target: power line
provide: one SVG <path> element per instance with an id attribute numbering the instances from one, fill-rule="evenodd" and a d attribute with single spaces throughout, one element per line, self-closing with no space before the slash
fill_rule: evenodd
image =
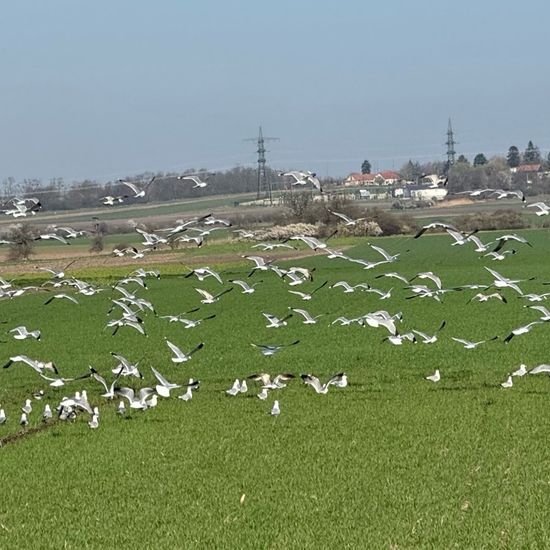
<path id="1" fill-rule="evenodd" d="M 266 151 L 265 146 L 265 141 L 278 141 L 280 138 L 266 137 L 263 136 L 262 128 L 260 125 L 259 130 L 258 138 L 248 138 L 244 141 L 257 141 L 258 164 L 257 173 L 257 199 L 264 198 L 268 198 L 271 204 L 272 202 L 272 190 L 270 178 L 266 170 L 266 160 L 265 155 Z"/>

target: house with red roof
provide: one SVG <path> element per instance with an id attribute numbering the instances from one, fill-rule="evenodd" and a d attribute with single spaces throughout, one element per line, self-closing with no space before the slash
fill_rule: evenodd
<path id="1" fill-rule="evenodd" d="M 344 180 L 344 185 L 349 186 L 367 186 L 371 185 L 386 186 L 394 185 L 401 181 L 401 175 L 393 170 L 386 170 L 375 173 L 368 174 L 352 173 Z"/>

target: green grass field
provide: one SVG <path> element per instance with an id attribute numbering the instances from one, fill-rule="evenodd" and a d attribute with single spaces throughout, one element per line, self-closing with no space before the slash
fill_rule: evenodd
<path id="1" fill-rule="evenodd" d="M 249 281 L 262 281 L 253 295 L 242 295 L 237 288 L 212 305 L 203 305 L 197 315 L 217 315 L 192 330 L 148 314 L 144 318 L 147 338 L 126 327 L 113 336 L 105 328 L 114 279 L 107 270 L 77 273 L 108 289 L 92 297 L 79 296 L 80 305 L 58 300 L 44 307 L 44 292 L 2 301 L 1 362 L 18 353 L 55 362 L 64 377 L 85 373 L 91 364 L 110 381 L 116 362 L 108 352 L 117 352 L 140 364 L 145 380 L 121 378 L 121 385 L 155 385 L 149 366 L 154 366 L 171 381 L 186 383 L 189 377 L 201 380 L 201 388 L 188 403 L 177 399 L 178 389 L 152 409 L 122 418 L 115 413 L 119 399 L 106 403 L 95 380 L 83 380 L 58 389 L 49 388 L 30 367 L 18 364 L 0 371 L 0 402 L 9 419 L 0 429 L 1 480 L 0 539 L 1 548 L 205 548 L 542 548 L 550 546 L 550 512 L 545 509 L 550 493 L 550 454 L 546 448 L 550 425 L 545 416 L 550 382 L 547 375 L 519 377 L 510 390 L 499 386 L 521 362 L 531 367 L 548 361 L 548 326 L 544 324 L 504 345 L 502 339 L 513 329 L 538 317 L 513 290 L 503 290 L 508 302 L 466 303 L 476 291 L 451 292 L 439 303 L 430 299 L 405 299 L 410 293 L 399 280 L 373 277 L 391 270 L 410 277 L 420 271 L 435 271 L 447 288 L 470 283 L 492 283 L 485 265 L 511 278 L 536 278 L 520 285 L 525 292 L 544 292 L 543 282 L 550 280 L 548 231 L 522 231 L 534 247 L 513 246 L 519 252 L 500 263 L 478 258 L 471 246 L 451 247 L 448 236 L 398 237 L 372 240 L 392 253 L 401 252 L 398 262 L 371 270 L 320 255 L 281 263 L 314 268 L 315 280 L 295 289 L 313 289 L 324 281 L 367 282 L 379 289 L 394 288 L 391 299 L 380 301 L 375 294 L 323 288 L 307 303 L 287 292 L 290 287 L 273 273 L 255 273 Z M 234 380 L 259 371 L 317 374 L 323 380 L 340 370 L 349 374 L 350 386 L 319 395 L 296 379 L 263 402 L 255 398 L 259 386 L 236 398 L 224 395 Z M 147 280 L 149 289 L 136 292 L 154 303 L 159 315 L 180 313 L 201 304 L 194 287 L 215 291 L 230 285 L 176 276 L 177 270 L 160 268 L 165 277 Z M 413 328 L 432 334 L 444 319 L 448 323 L 434 345 L 381 342 L 388 332 L 380 328 L 329 325 L 338 315 L 352 317 L 381 309 L 403 313 L 402 332 Z M 90 431 L 85 414 L 72 423 L 55 422 L 40 431 L 43 403 L 57 404 L 61 397 L 85 388 L 101 411 L 100 428 Z M 324 316 L 313 326 L 304 325 L 296 314 L 283 329 L 267 329 L 261 311 L 283 316 L 291 305 Z M 164 337 L 186 350 L 203 341 L 206 345 L 187 364 L 173 365 Z M 219 266 L 224 280 L 246 277 L 250 270 L 238 246 L 233 262 Z M 43 401 L 34 401 L 28 429 L 21 430 L 18 423 L 23 400 L 39 389 L 47 390 Z M 42 341 L 15 341 L 5 331 L 19 325 L 42 329 Z M 250 343 L 288 343 L 298 339 L 300 344 L 265 358 Z M 373 260 L 379 257 L 364 241 L 345 252 L 351 256 Z M 466 351 L 451 336 L 480 341 L 497 335 L 500 339 Z M 268 414 L 274 399 L 279 399 L 282 413 L 277 419 Z M 424 379 L 438 367 L 443 378 L 436 385 Z M 5 439 L 18 432 L 24 435 L 12 442 Z M 203 265 L 211 265 L 206 248 Z M 482 234 L 484 242 L 495 234 Z"/>

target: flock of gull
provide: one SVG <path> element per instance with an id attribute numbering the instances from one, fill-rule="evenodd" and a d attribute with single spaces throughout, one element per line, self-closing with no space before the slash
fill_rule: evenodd
<path id="1" fill-rule="evenodd" d="M 178 323 L 185 329 L 193 329 L 204 323 L 216 323 L 217 314 L 203 312 L 203 307 L 217 302 L 230 292 L 238 291 L 245 296 L 254 294 L 268 276 L 280 279 L 294 300 L 311 303 L 319 293 L 365 293 L 380 301 L 391 299 L 394 288 L 376 288 L 373 284 L 389 279 L 399 281 L 407 292 L 406 300 L 423 299 L 441 302 L 446 294 L 453 292 L 475 291 L 467 303 L 497 300 L 507 304 L 509 297 L 502 290 L 513 291 L 535 315 L 529 323 L 511 329 L 503 339 L 505 345 L 514 338 L 528 333 L 550 320 L 550 311 L 536 302 L 543 302 L 550 293 L 525 293 L 520 286 L 524 281 L 507 277 L 499 271 L 485 266 L 488 282 L 446 288 L 437 273 L 427 271 L 408 276 L 386 269 L 399 262 L 400 253 L 391 253 L 379 246 L 369 243 L 374 259 L 353 258 L 328 245 L 334 233 L 324 240 L 306 235 L 294 235 L 280 242 L 258 242 L 251 247 L 265 252 L 280 249 L 294 249 L 297 242 L 330 260 L 345 262 L 366 271 L 383 266 L 386 270 L 375 275 L 371 281 L 354 284 L 344 281 L 319 280 L 315 268 L 283 267 L 266 257 L 253 254 L 242 256 L 250 265 L 249 273 L 242 279 L 224 279 L 224 274 L 206 266 L 193 269 L 183 275 L 185 279 L 196 280 L 197 306 L 182 313 L 158 314 L 155 305 L 144 297 L 150 285 L 149 279 L 160 279 L 160 272 L 139 267 L 107 288 L 66 274 L 73 262 L 62 269 L 40 268 L 51 277 L 41 285 L 16 286 L 13 282 L 0 278 L 0 298 L 17 299 L 28 293 L 45 292 L 44 308 L 55 302 L 65 302 L 67 307 L 81 306 L 82 299 L 102 292 L 109 296 L 108 319 L 103 328 L 115 336 L 121 330 L 130 330 L 147 337 L 146 316 L 151 314 L 167 323 Z M 101 398 L 106 402 L 118 401 L 117 414 L 128 415 L 128 409 L 145 411 L 155 407 L 161 400 L 170 398 L 174 390 L 184 390 L 177 398 L 189 402 L 201 385 L 201 380 L 171 381 L 155 367 L 149 368 L 154 384 L 143 386 L 144 375 L 140 364 L 114 352 L 110 353 L 116 362 L 108 377 L 90 366 L 87 371 L 73 377 L 63 377 L 54 362 L 35 359 L 33 350 L 42 336 L 40 328 L 20 325 L 7 329 L 13 339 L 29 341 L 29 353 L 9 357 L 3 367 L 9 369 L 18 364 L 32 369 L 45 385 L 55 389 L 75 385 L 84 380 L 93 380 L 102 391 Z M 344 389 L 349 385 L 347 373 L 340 371 L 323 381 L 310 372 L 301 374 L 257 372 L 235 379 L 225 392 L 231 398 L 250 392 L 249 384 L 255 384 L 257 398 L 263 402 L 271 395 L 277 396 L 294 379 L 300 380 L 317 394 L 326 395 L 331 388 Z M 368 327 L 382 331 L 381 341 L 395 346 L 435 344 L 444 329 L 449 330 L 444 319 L 431 334 L 417 328 L 402 330 L 404 314 L 380 309 L 354 317 L 340 316 L 329 320 L 329 325 Z M 176 239 L 202 245 L 204 238 L 220 228 L 232 228 L 231 222 L 210 215 L 177 221 L 175 225 L 152 232 L 136 224 L 135 229 L 143 239 L 141 251 L 133 247 L 113 250 L 116 256 L 130 255 L 136 259 Z M 532 246 L 524 237 L 511 233 L 499 235 L 490 242 L 483 242 L 476 231 L 465 233 L 446 223 L 435 222 L 425 225 L 411 240 L 418 239 L 431 230 L 447 233 L 451 246 L 466 246 L 494 262 L 501 262 L 518 251 L 513 247 Z M 42 412 L 43 422 L 74 420 L 82 414 L 87 415 L 90 428 L 95 429 L 100 425 L 100 408 L 83 388 L 44 406 Z M 314 314 L 303 307 L 286 306 L 282 312 L 260 311 L 269 330 L 287 326 L 292 318 L 299 318 L 304 325 L 315 325 L 330 313 Z M 200 340 L 185 350 L 178 344 L 165 339 L 165 344 L 175 365 L 189 362 L 206 344 Z M 48 387 L 29 395 L 20 411 L 19 423 L 26 427 L 38 400 L 49 400 Z M 300 344 L 300 340 L 274 343 L 249 342 L 264 356 L 268 357 Z M 52 231 L 41 234 L 42 239 L 54 238 L 68 243 L 84 233 L 69 228 L 53 227 Z M 514 378 L 527 374 L 550 373 L 550 365 L 540 365 L 529 371 L 523 364 L 501 384 L 503 388 L 512 387 Z M 16 217 L 36 212 L 39 203 L 32 199 L 14 201 L 10 214 Z M 476 342 L 457 334 L 450 339 L 469 351 L 500 338 L 497 334 Z M 297 186 L 312 182 L 316 174 L 291 172 L 283 175 L 294 178 Z M 343 225 L 354 226 L 365 218 L 354 219 L 340 212 L 330 211 Z M 135 198 L 143 195 L 154 179 L 142 188 L 128 182 L 121 182 L 133 191 Z M 254 230 L 232 229 L 240 239 L 255 239 Z M 281 415 L 280 398 L 273 400 L 268 413 L 273 416 Z M 436 384 L 442 379 L 438 369 L 425 379 Z M 181 176 L 199 186 L 206 183 L 195 176 Z M 0 425 L 9 421 L 6 411 L 0 407 Z M 125 199 L 121 197 L 109 197 L 108 205 Z M 206 280 L 217 290 L 201 288 Z M 124 385 L 123 380 L 136 378 L 133 385 Z"/>

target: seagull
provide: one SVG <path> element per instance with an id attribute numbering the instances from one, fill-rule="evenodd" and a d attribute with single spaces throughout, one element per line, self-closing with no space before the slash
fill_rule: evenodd
<path id="1" fill-rule="evenodd" d="M 306 310 L 302 309 L 288 308 L 292 311 L 299 314 L 300 315 L 302 315 L 304 319 L 303 324 L 316 324 L 318 318 L 319 318 L 324 315 L 322 314 L 318 315 L 314 317 L 309 314 Z"/>
<path id="2" fill-rule="evenodd" d="M 233 232 L 238 234 L 241 239 L 253 239 L 256 237 L 256 233 L 252 231 L 243 229 L 235 229 L 237 230 L 233 230 Z M 260 245 L 256 245 L 252 247 L 254 248 Z"/>
<path id="3" fill-rule="evenodd" d="M 70 301 L 76 304 L 80 303 L 73 297 L 64 293 L 60 293 L 52 296 L 47 300 L 44 302 L 44 306 L 49 304 L 55 299 L 65 299 Z"/>
<path id="4" fill-rule="evenodd" d="M 268 313 L 263 312 L 262 314 L 267 320 L 269 324 L 265 328 L 279 328 L 287 325 L 286 320 L 292 317 L 293 315 L 292 313 L 288 314 L 284 317 L 280 319 L 273 315 Z"/>
<path id="5" fill-rule="evenodd" d="M 416 239 L 423 235 L 427 231 L 431 229 L 440 229 L 449 230 L 449 229 L 453 231 L 458 232 L 457 228 L 451 225 L 441 222 L 433 222 L 424 226 L 417 232 L 413 238 Z"/>
<path id="6" fill-rule="evenodd" d="M 250 375 L 246 378 L 262 383 L 262 388 L 268 390 L 276 390 L 281 389 L 286 387 L 286 384 L 284 383 L 295 378 L 294 374 L 288 373 L 284 373 L 276 375 L 272 380 L 270 374 L 263 372 L 265 373 L 258 373 Z"/>
<path id="7" fill-rule="evenodd" d="M 227 390 L 225 392 L 227 395 L 234 396 L 240 393 L 241 391 L 241 383 L 239 379 L 237 377 L 234 382 L 232 386 Z"/>
<path id="8" fill-rule="evenodd" d="M 204 298 L 201 302 L 201 303 L 206 304 L 217 302 L 220 297 L 225 294 L 233 290 L 233 287 L 230 287 L 215 295 L 210 294 L 208 291 L 202 289 L 196 288 L 195 289 L 198 293 L 202 295 Z"/>
<path id="9" fill-rule="evenodd" d="M 527 324 L 511 331 L 509 335 L 504 339 L 504 342 L 507 343 L 515 336 L 525 334 L 531 331 L 533 327 L 537 325 L 542 324 L 542 321 L 538 320 L 540 321 L 534 321 Z"/>
<path id="10" fill-rule="evenodd" d="M 289 177 L 293 179 L 292 185 L 305 185 L 310 183 L 322 193 L 322 188 L 319 180 L 316 176 L 316 173 L 309 171 L 289 171 L 287 172 L 282 172 L 278 173 L 279 177 Z"/>
<path id="11" fill-rule="evenodd" d="M 471 298 L 467 303 L 469 303 L 473 301 L 483 302 L 487 302 L 488 301 L 492 298 L 497 299 L 503 302 L 503 303 L 507 303 L 507 301 L 505 297 L 496 291 L 495 293 L 489 294 L 487 295 L 482 293 L 478 293 Z"/>
<path id="12" fill-rule="evenodd" d="M 429 272 L 422 272 L 418 273 L 412 278 L 411 278 L 409 282 L 411 282 L 415 279 L 417 278 L 422 279 L 428 279 L 435 283 L 438 289 L 442 289 L 442 283 L 440 278 L 432 272 L 431 271 Z"/>
<path id="13" fill-rule="evenodd" d="M 75 259 L 68 264 L 61 270 L 60 271 L 49 268 L 43 267 L 38 267 L 39 270 L 48 272 L 52 274 L 52 278 L 55 279 L 64 279 L 65 277 L 65 272 L 68 268 L 69 267 L 77 261 Z"/>
<path id="14" fill-rule="evenodd" d="M 388 336 L 382 339 L 382 341 L 388 341 L 394 345 L 402 345 L 404 341 L 408 341 L 416 343 L 416 338 L 413 333 L 414 332 L 409 332 L 401 334 L 397 332 Z"/>
<path id="15" fill-rule="evenodd" d="M 344 225 L 347 226 L 356 226 L 358 222 L 363 221 L 367 218 L 361 218 L 353 219 L 350 217 L 342 213 L 336 212 L 328 209 L 328 212 L 338 217 L 342 220 L 344 221 Z"/>
<path id="16" fill-rule="evenodd" d="M 122 415 L 126 414 L 126 410 L 123 399 L 122 401 L 121 399 L 117 408 L 117 414 Z"/>
<path id="17" fill-rule="evenodd" d="M 93 414 L 92 417 L 91 421 L 88 422 L 89 427 L 92 429 L 97 429 L 99 426 L 99 417 L 97 414 Z"/>
<path id="18" fill-rule="evenodd" d="M 541 364 L 529 371 L 529 374 L 533 374 L 548 373 L 550 374 L 550 364 Z"/>
<path id="19" fill-rule="evenodd" d="M 175 321 L 180 322 L 185 325 L 184 327 L 185 329 L 194 328 L 200 325 L 202 321 L 212 319 L 217 316 L 214 314 L 198 319 L 187 319 L 180 316 L 164 316 L 164 318 L 168 317 L 171 323 Z"/>
<path id="20" fill-rule="evenodd" d="M 289 240 L 300 240 L 306 244 L 310 248 L 313 250 L 321 250 L 327 248 L 327 244 L 313 237 L 302 235 L 291 236 Z M 333 232 L 327 239 L 334 235 L 337 232 Z"/>
<path id="21" fill-rule="evenodd" d="M 330 289 L 337 288 L 341 287 L 344 288 L 344 293 L 354 293 L 357 288 L 361 288 L 365 290 L 369 289 L 370 287 L 371 286 L 366 283 L 360 283 L 356 285 L 352 286 L 348 283 L 345 281 L 338 281 L 329 287 Z"/>
<path id="22" fill-rule="evenodd" d="M 166 343 L 171 350 L 175 356 L 170 360 L 174 363 L 179 364 L 177 363 L 187 362 L 195 352 L 203 348 L 205 343 L 201 342 L 187 354 L 183 353 L 177 346 L 170 342 L 171 341 L 166 340 Z"/>
<path id="23" fill-rule="evenodd" d="M 511 241 L 515 241 L 524 244 L 526 244 L 531 247 L 533 246 L 524 238 L 520 236 L 513 234 L 506 234 L 496 238 L 495 241 L 499 243 L 493 251 L 494 252 L 498 252 L 504 246 L 506 242 Z"/>
<path id="24" fill-rule="evenodd" d="M 284 243 L 267 243 L 261 242 L 251 247 L 254 248 L 262 248 L 262 251 L 271 251 L 275 249 L 281 248 L 285 248 L 294 250 L 296 249 L 292 246 Z"/>
<path id="25" fill-rule="evenodd" d="M 252 346 L 258 348 L 264 356 L 271 356 L 283 349 L 287 347 L 293 346 L 299 343 L 301 341 L 297 340 L 289 344 L 272 345 L 251 343 Z"/>
<path id="26" fill-rule="evenodd" d="M 507 255 L 512 255 L 516 254 L 516 250 L 510 249 L 512 250 L 507 250 L 500 253 L 494 251 L 484 254 L 484 257 L 491 257 L 493 261 L 502 261 L 505 259 Z"/>
<path id="27" fill-rule="evenodd" d="M 108 386 L 106 381 L 92 366 L 88 366 L 91 372 L 91 377 L 100 383 L 105 389 L 105 393 L 100 396 L 112 400 L 115 396 L 115 386 L 118 380 L 118 374 L 117 376 L 110 386 Z M 119 371 L 120 374 L 120 368 Z"/>
<path id="28" fill-rule="evenodd" d="M 388 299 L 391 297 L 391 293 L 393 289 L 394 288 L 390 288 L 388 291 L 384 291 L 377 289 L 373 288 L 369 288 L 364 291 L 368 293 L 373 293 L 378 294 L 380 298 L 378 299 L 383 300 Z"/>
<path id="29" fill-rule="evenodd" d="M 270 412 L 270 415 L 273 416 L 279 416 L 281 411 L 280 410 L 279 401 L 277 400 L 275 400 L 272 408 Z"/>
<path id="30" fill-rule="evenodd" d="M 400 280 L 404 283 L 408 285 L 410 281 L 405 277 L 395 272 L 388 272 L 390 273 L 386 273 L 375 276 L 375 280 L 383 277 L 394 278 Z"/>
<path id="31" fill-rule="evenodd" d="M 538 216 L 548 215 L 550 212 L 550 206 L 549 206 L 543 202 L 536 202 L 527 205 L 527 208 L 531 207 L 536 208 L 538 209 L 538 211 L 534 213 Z"/>
<path id="32" fill-rule="evenodd" d="M 493 275 L 495 279 L 491 286 L 498 288 L 503 288 L 507 287 L 511 288 L 520 294 L 523 294 L 523 291 L 516 284 L 525 280 L 515 280 L 509 279 L 503 276 L 497 272 L 487 267 L 484 268 Z"/>
<path id="33" fill-rule="evenodd" d="M 527 373 L 528 372 L 525 364 L 521 364 L 519 368 L 516 371 L 512 372 L 511 376 L 520 377 L 522 377 L 526 375 Z"/>
<path id="34" fill-rule="evenodd" d="M 43 420 L 46 421 L 52 418 L 53 415 L 52 414 L 51 408 L 49 404 L 46 404 L 42 415 Z"/>
<path id="35" fill-rule="evenodd" d="M 311 300 L 312 296 L 318 291 L 324 287 L 328 284 L 328 281 L 324 281 L 320 286 L 316 288 L 308 294 L 309 293 L 305 293 L 297 291 L 289 290 L 288 292 L 295 295 L 299 296 L 302 300 L 306 301 Z"/>
<path id="36" fill-rule="evenodd" d="M 501 387 L 506 388 L 511 388 L 513 385 L 513 380 L 511 375 L 509 375 L 506 381 L 502 383 L 501 382 Z"/>
<path id="37" fill-rule="evenodd" d="M 44 362 L 36 360 L 30 358 L 25 355 L 20 355 L 16 356 L 13 356 L 9 358 L 8 362 L 3 365 L 3 368 L 9 368 L 12 364 L 22 362 L 26 364 L 32 368 L 40 374 L 45 370 L 50 370 L 57 374 L 58 372 L 56 367 L 53 362 Z"/>
<path id="38" fill-rule="evenodd" d="M 541 321 L 550 321 L 550 312 L 546 307 L 537 305 L 535 306 L 525 306 L 523 307 L 528 307 L 529 309 L 533 309 L 543 314 L 540 318 Z"/>
<path id="39" fill-rule="evenodd" d="M 28 415 L 24 412 L 23 412 L 20 419 L 19 424 L 23 426 L 27 426 L 29 423 L 27 416 Z"/>
<path id="40" fill-rule="evenodd" d="M 24 326 L 18 326 L 8 332 L 13 334 L 14 339 L 23 340 L 29 338 L 33 338 L 40 341 L 41 334 L 40 330 L 30 331 Z"/>
<path id="41" fill-rule="evenodd" d="M 130 407 L 132 409 L 144 410 L 148 408 L 149 405 L 145 401 L 155 393 L 155 389 L 147 387 L 140 389 L 137 396 L 132 388 L 122 387 L 117 390 L 117 394 L 125 398 L 129 401 Z"/>
<path id="42" fill-rule="evenodd" d="M 24 413 L 29 414 L 32 412 L 32 404 L 31 399 L 26 399 L 25 405 L 21 409 Z"/>
<path id="43" fill-rule="evenodd" d="M 475 252 L 482 253 L 487 252 L 489 248 L 490 247 L 494 244 L 494 240 L 486 244 L 482 243 L 482 242 L 476 235 L 472 235 L 467 239 L 472 242 L 477 246 L 474 250 Z"/>
<path id="44" fill-rule="evenodd" d="M 242 257 L 255 263 L 255 265 L 249 275 L 249 277 L 257 270 L 264 271 L 268 271 L 271 267 L 271 261 L 266 261 L 263 257 L 259 256 L 244 256 Z"/>
<path id="45" fill-rule="evenodd" d="M 143 375 L 141 373 L 138 368 L 139 360 L 137 363 L 133 364 L 127 359 L 123 356 L 117 353 L 111 352 L 112 356 L 120 362 L 113 370 L 112 368 L 112 373 L 118 376 L 132 376 L 143 379 Z"/>
<path id="46" fill-rule="evenodd" d="M 523 298 L 530 302 L 540 302 L 546 300 L 546 297 L 550 295 L 550 293 L 537 294 L 533 293 L 528 293 L 530 294 L 525 294 L 521 297 Z"/>
<path id="47" fill-rule="evenodd" d="M 489 341 L 493 341 L 499 338 L 496 336 L 488 340 L 473 342 L 453 337 L 451 339 L 459 343 L 463 344 L 464 348 L 467 349 L 475 349 L 476 347 Z"/>
<path id="48" fill-rule="evenodd" d="M 245 281 L 239 280 L 229 280 L 229 282 L 235 284 L 239 286 L 243 289 L 241 294 L 251 294 L 256 291 L 255 290 L 255 286 L 264 281 L 258 281 L 252 285 L 248 285 Z"/>
<path id="49" fill-rule="evenodd" d="M 191 181 L 195 184 L 192 188 L 192 189 L 199 188 L 203 188 L 207 186 L 207 182 L 202 180 L 201 179 L 198 175 L 184 175 L 182 176 L 177 176 L 178 181 L 179 180 L 187 180 Z"/>
<path id="50" fill-rule="evenodd" d="M 320 380 L 316 376 L 309 374 L 301 374 L 300 376 L 302 380 L 306 385 L 310 385 L 318 394 L 324 394 L 328 393 L 329 385 L 334 385 L 338 387 L 343 387 L 347 386 L 347 378 L 346 374 L 342 372 L 335 375 L 330 378 L 325 384 L 321 384 Z"/>
<path id="51" fill-rule="evenodd" d="M 394 255 L 390 254 L 382 248 L 371 244 L 369 242 L 369 246 L 374 250 L 380 253 L 385 259 L 388 263 L 392 263 L 398 260 L 399 253 Z"/>
<path id="52" fill-rule="evenodd" d="M 436 332 L 433 336 L 430 336 L 423 332 L 413 329 L 412 332 L 417 335 L 422 339 L 422 343 L 427 344 L 431 344 L 436 342 L 438 338 L 437 337 L 437 333 L 439 332 L 444 328 L 446 324 L 446 320 L 443 320 Z"/>
<path id="53" fill-rule="evenodd" d="M 113 206 L 116 204 L 120 204 L 124 202 L 124 199 L 128 198 L 128 195 L 124 195 L 114 196 L 109 195 L 104 197 L 103 197 L 99 200 L 101 201 L 103 205 L 109 206 Z"/>
<path id="54" fill-rule="evenodd" d="M 199 281 L 203 281 L 208 277 L 212 277 L 216 279 L 220 284 L 224 284 L 219 274 L 207 266 L 203 268 L 197 268 L 193 270 L 184 276 L 184 278 L 188 278 L 192 276 L 192 275 L 196 275 Z"/>
<path id="55" fill-rule="evenodd" d="M 56 240 L 64 244 L 69 245 L 70 245 L 70 242 L 68 241 L 63 237 L 54 233 L 43 233 L 45 234 L 41 234 L 34 238 L 34 240 Z"/>
<path id="56" fill-rule="evenodd" d="M 268 396 L 269 390 L 266 388 L 262 388 L 262 390 L 257 395 L 257 397 L 261 400 L 266 400 Z"/>
<path id="57" fill-rule="evenodd" d="M 178 398 L 184 400 L 182 401 L 187 401 L 192 399 L 193 393 L 193 391 L 196 391 L 199 387 L 199 381 L 195 381 L 191 378 L 190 378 L 187 385 L 187 389 L 185 393 L 179 396 L 178 397 Z"/>
<path id="58" fill-rule="evenodd" d="M 4 424 L 6 422 L 7 418 L 5 412 L 3 408 L 0 408 L 0 425 Z"/>
<path id="59" fill-rule="evenodd" d="M 159 383 L 155 387 L 156 392 L 161 396 L 166 398 L 170 396 L 170 391 L 177 388 L 181 388 L 181 385 L 168 382 L 166 378 L 160 373 L 155 369 L 151 367 L 152 372 Z"/>
<path id="60" fill-rule="evenodd" d="M 118 182 L 130 188 L 135 195 L 131 198 L 136 198 L 145 197 L 146 192 L 151 184 L 155 181 L 156 177 L 157 176 L 153 176 L 147 184 L 142 188 L 135 184 L 131 182 L 122 179 L 118 179 Z"/>
<path id="61" fill-rule="evenodd" d="M 431 375 L 425 377 L 425 379 L 431 381 L 435 383 L 440 381 L 441 377 L 439 369 L 435 369 L 437 370 Z"/>

